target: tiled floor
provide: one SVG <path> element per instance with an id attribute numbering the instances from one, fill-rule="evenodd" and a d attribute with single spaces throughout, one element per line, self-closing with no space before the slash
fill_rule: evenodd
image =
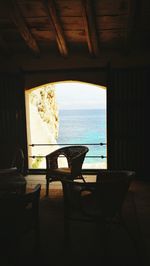
<path id="1" fill-rule="evenodd" d="M 42 184 L 41 185 L 42 190 L 45 190 L 46 182 L 45 175 L 28 175 L 24 178 L 26 178 L 27 184 L 27 188 L 31 189 L 38 183 Z M 53 182 L 49 185 L 50 187 L 50 189 L 55 189 L 60 187 L 61 185 L 61 183 L 59 182 Z M 87 181 L 95 181 L 96 177 L 95 175 L 86 175 L 88 176 L 84 176 Z"/>

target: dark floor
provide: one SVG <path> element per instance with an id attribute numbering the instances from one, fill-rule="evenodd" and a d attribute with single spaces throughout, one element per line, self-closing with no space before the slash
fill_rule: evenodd
<path id="1" fill-rule="evenodd" d="M 31 265 L 48 266 L 67 265 L 71 266 L 80 265 L 122 265 L 120 266 L 134 265 L 141 266 L 139 265 L 150 266 L 150 186 L 150 182 L 134 181 L 131 186 L 124 205 L 124 217 L 130 230 L 136 239 L 137 246 L 136 248 L 132 239 L 124 228 L 115 226 L 111 228 L 108 238 L 107 245 L 107 251 L 104 247 L 105 240 L 103 237 L 103 232 L 102 228 L 97 228 L 93 224 L 73 223 L 71 229 L 71 241 L 65 244 L 64 237 L 63 208 L 63 198 L 61 185 L 51 185 L 49 198 L 45 198 L 45 193 L 44 184 L 42 187 L 40 205 L 40 216 L 41 240 L 39 249 L 33 250 L 33 241 L 34 239 L 32 234 L 24 238 L 18 254 L 18 265 Z M 29 189 L 37 183 L 40 181 L 35 178 L 33 184 L 30 177 L 28 184 Z M 8 264 L 3 261 L 0 265 L 4 266 L 13 264 Z"/>
<path id="2" fill-rule="evenodd" d="M 63 222 L 63 210 L 62 189 L 59 183 L 54 184 L 50 186 L 50 196 L 47 200 L 44 198 L 45 190 L 43 189 L 41 194 L 42 198 L 40 207 L 41 213 L 42 237 L 42 245 L 41 254 L 39 258 L 39 263 L 42 259 L 42 264 L 49 265 L 79 265 L 83 264 L 94 265 L 150 265 L 150 226 L 149 228 L 150 220 L 150 183 L 138 181 L 134 181 L 131 185 L 124 206 L 124 216 L 128 225 L 136 239 L 138 245 L 135 249 L 135 247 L 129 236 L 123 228 L 112 228 L 111 232 L 109 236 L 107 254 L 104 253 L 104 242 L 102 236 L 101 228 L 97 231 L 93 225 L 86 224 L 72 224 L 72 228 L 71 241 L 67 247 L 64 245 Z"/>

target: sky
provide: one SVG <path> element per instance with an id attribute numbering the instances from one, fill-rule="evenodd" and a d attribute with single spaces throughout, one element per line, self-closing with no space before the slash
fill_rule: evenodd
<path id="1" fill-rule="evenodd" d="M 59 82 L 55 83 L 56 93 L 56 97 L 59 109 L 102 109 L 106 108 L 106 91 L 105 87 L 100 86 L 87 83 L 79 82 L 67 81 L 69 82 Z"/>

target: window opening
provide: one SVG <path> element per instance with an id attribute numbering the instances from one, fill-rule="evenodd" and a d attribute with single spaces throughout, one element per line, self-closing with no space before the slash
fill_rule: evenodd
<path id="1" fill-rule="evenodd" d="M 97 169 L 101 168 L 106 169 L 107 167 L 106 118 L 106 88 L 101 86 L 82 82 L 68 81 L 63 82 L 57 82 L 43 85 L 26 91 L 26 103 L 27 125 L 28 147 L 28 161 L 29 169 L 44 169 L 46 166 L 45 155 L 58 148 L 63 146 L 76 144 L 89 146 L 89 151 L 84 162 L 83 167 L 85 169 Z M 66 166 L 66 162 L 65 158 L 61 158 L 59 162 L 62 166 Z"/>

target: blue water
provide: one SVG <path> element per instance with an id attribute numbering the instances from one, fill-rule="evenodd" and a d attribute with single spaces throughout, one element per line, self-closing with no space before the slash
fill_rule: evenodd
<path id="1" fill-rule="evenodd" d="M 106 143 L 106 110 L 104 109 L 97 109 L 93 110 L 89 109 L 87 110 L 60 110 L 59 113 L 59 136 L 57 141 L 58 143 L 69 144 L 84 144 L 89 147 L 89 151 L 87 155 L 90 156 L 102 156 L 100 155 L 106 156 L 106 146 L 94 145 L 89 145 L 87 144 L 94 143 Z M 103 162 L 107 160 L 106 159 L 96 158 L 90 158 L 86 159 L 87 164 L 88 163 L 98 163 L 99 161 Z"/>

